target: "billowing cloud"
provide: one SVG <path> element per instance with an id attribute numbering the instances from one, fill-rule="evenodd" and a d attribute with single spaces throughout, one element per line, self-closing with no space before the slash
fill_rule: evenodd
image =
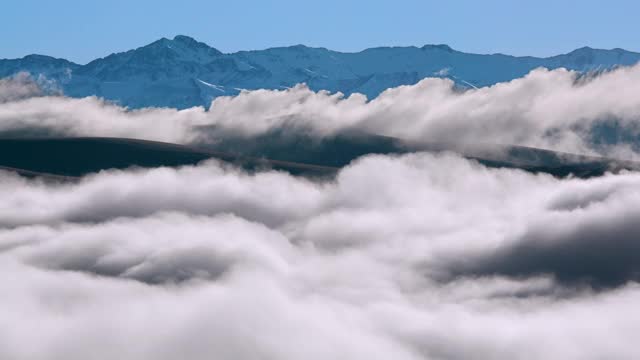
<path id="1" fill-rule="evenodd" d="M 61 97 L 40 97 L 0 104 L 0 132 L 18 132 L 36 128 L 44 128 L 56 133 L 84 136 L 123 136 L 182 143 L 192 143 L 204 139 L 211 141 L 232 135 L 252 137 L 278 129 L 307 132 L 321 137 L 348 130 L 358 130 L 416 141 L 430 141 L 528 145 L 562 151 L 632 157 L 636 157 L 632 141 L 637 136 L 640 102 L 635 95 L 640 89 L 640 66 L 617 69 L 594 77 L 583 77 L 578 73 L 560 69 L 551 71 L 539 68 L 522 78 L 488 87 L 460 92 L 449 79 L 430 78 L 413 85 L 389 89 L 371 101 L 356 93 L 346 98 L 339 94 L 312 91 L 302 85 L 283 91 L 269 90 L 246 91 L 234 97 L 221 97 L 214 100 L 210 109 L 194 108 L 180 111 L 173 109 L 146 109 L 130 111 L 96 98 L 72 99 Z"/>
<path id="2" fill-rule="evenodd" d="M 624 171 L 589 179 L 560 178 L 510 169 L 491 169 L 449 153 L 360 157 L 330 178 L 310 179 L 276 171 L 246 171 L 214 160 L 179 168 L 109 170 L 70 181 L 25 178 L 0 170 L 0 284 L 0 358 L 5 359 L 257 359 L 515 359 L 632 359 L 640 356 L 634 341 L 640 328 L 637 304 L 640 300 L 640 174 Z M 128 110 L 95 98 L 73 99 L 62 96 L 44 96 L 27 76 L 0 81 L 0 133 L 14 135 L 119 136 L 191 144 L 214 142 L 231 137 L 254 139 L 269 132 L 301 132 L 315 139 L 355 130 L 423 141 L 529 145 L 574 152 L 636 157 L 634 141 L 640 112 L 640 68 L 632 66 L 587 79 L 565 70 L 536 70 L 524 78 L 486 88 L 460 91 L 447 79 L 427 79 L 415 85 L 390 89 L 370 102 L 360 95 L 315 93 L 303 86 L 281 91 L 259 90 L 216 99 L 210 108 Z"/>
<path id="3" fill-rule="evenodd" d="M 462 359 L 547 358 L 633 358 L 639 355 L 632 343 L 640 323 L 635 307 L 640 298 L 640 288 L 635 281 L 640 267 L 631 252 L 637 249 L 640 175 L 630 172 L 590 179 L 561 179 L 514 170 L 488 168 L 452 155 L 416 154 L 400 156 L 367 156 L 340 171 L 335 179 L 310 180 L 274 171 L 250 174 L 214 161 L 188 167 L 104 172 L 70 183 L 23 179 L 5 172 L 0 177 L 3 199 L 0 210 L 0 278 L 7 294 L 0 299 L 0 332 L 7 335 L 0 344 L 0 357 L 13 359 L 74 358 L 174 359 L 237 358 L 317 359 L 336 358 Z"/>

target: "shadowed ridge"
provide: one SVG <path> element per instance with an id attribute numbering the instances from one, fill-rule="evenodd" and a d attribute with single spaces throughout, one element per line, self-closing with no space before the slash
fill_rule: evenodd
<path id="1" fill-rule="evenodd" d="M 316 176 L 330 176 L 359 157 L 372 154 L 403 154 L 415 152 L 452 152 L 494 168 L 514 168 L 536 173 L 546 173 L 558 177 L 574 176 L 584 178 L 600 176 L 608 172 L 618 172 L 624 170 L 640 170 L 640 164 L 635 162 L 563 153 L 542 149 L 518 146 L 477 145 L 430 142 L 418 145 L 406 143 L 396 138 L 358 133 L 345 133 L 316 140 L 309 135 L 272 132 L 252 139 L 236 138 L 225 138 L 208 145 L 204 143 L 191 146 L 137 139 L 97 137 L 51 138 L 0 138 L 0 169 L 15 171 L 26 176 L 42 176 L 71 178 L 110 169 L 169 167 L 193 165 L 209 159 L 215 159 L 238 166 L 249 171 L 272 169 L 285 171 L 295 175 Z"/>
<path id="2" fill-rule="evenodd" d="M 156 167 L 173 167 L 196 164 L 209 159 L 215 159 L 240 166 L 247 170 L 257 170 L 271 168 L 296 174 L 313 175 L 322 175 L 335 172 L 336 168 L 251 157 L 209 150 L 202 150 L 182 145 L 153 141 L 122 138 L 94 137 L 78 137 L 74 138 L 26 138 L 0 139 L 0 166 L 7 170 L 13 170 L 24 175 L 62 176 L 71 178 L 110 169 L 125 169 L 133 167 L 151 168 Z"/>

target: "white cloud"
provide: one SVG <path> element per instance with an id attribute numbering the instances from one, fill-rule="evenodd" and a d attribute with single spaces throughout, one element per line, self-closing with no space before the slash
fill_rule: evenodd
<path id="1" fill-rule="evenodd" d="M 43 95 L 39 85 L 34 81 L 28 73 L 21 72 L 11 77 L 0 79 L 0 104 L 4 103 Z"/>
<path id="2" fill-rule="evenodd" d="M 640 115 L 640 102 L 635 95 L 640 89 L 640 66 L 615 70 L 590 79 L 578 79 L 578 74 L 562 69 L 550 71 L 539 68 L 523 78 L 488 87 L 460 92 L 449 79 L 430 78 L 413 85 L 390 89 L 371 101 L 358 94 L 345 98 L 340 94 L 316 93 L 303 86 L 280 91 L 274 90 L 245 91 L 234 97 L 222 97 L 215 99 L 209 112 L 199 107 L 180 111 L 172 109 L 147 109 L 130 111 L 94 98 L 74 99 L 59 97 L 40 97 L 0 104 L 0 132 L 42 126 L 61 133 L 83 136 L 124 136 L 189 144 L 199 138 L 213 139 L 235 133 L 251 137 L 279 128 L 301 129 L 323 136 L 350 129 L 355 129 L 417 141 L 455 141 L 525 145 L 582 153 L 602 152 L 620 156 L 636 156 L 628 147 L 617 144 L 610 148 L 594 147 L 588 136 L 593 123 L 616 120 L 626 136 L 637 134 Z"/>
<path id="3" fill-rule="evenodd" d="M 628 172 L 591 179 L 558 178 L 505 169 L 490 169 L 451 154 L 432 155 L 417 153 L 401 156 L 367 156 L 345 167 L 334 178 L 312 180 L 273 171 L 249 173 L 212 160 L 192 167 L 106 171 L 64 184 L 20 177 L 0 171 L 0 282 L 4 287 L 0 300 L 0 358 L 15 359 L 208 359 L 212 358 L 341 359 L 561 359 L 636 358 L 640 355 L 634 341 L 640 327 L 639 251 L 640 175 Z M 82 136 L 120 136 L 185 143 L 235 134 L 250 137 L 277 129 L 308 131 L 319 137 L 354 129 L 418 140 L 456 140 L 538 146 L 569 151 L 622 151 L 619 145 L 603 150 L 586 140 L 584 133 L 594 122 L 611 118 L 631 134 L 637 126 L 640 67 L 617 70 L 584 82 L 571 72 L 538 70 L 521 79 L 487 88 L 458 92 L 447 79 L 427 79 L 414 86 L 392 88 L 370 103 L 360 95 L 344 98 L 300 86 L 284 91 L 261 90 L 215 100 L 211 109 L 147 109 L 130 111 L 94 98 L 33 97 L 29 85 L 21 84 L 15 98 L 15 79 L 0 82 L 0 131 L 15 132 L 44 128 L 59 134 Z"/>
<path id="4" fill-rule="evenodd" d="M 249 174 L 210 162 L 195 167 L 106 172 L 81 179 L 79 183 L 57 184 L 21 179 L 7 173 L 0 175 L 3 192 L 0 238 L 0 279 L 6 291 L 0 302 L 0 332 L 7 335 L 0 345 L 0 357 L 13 359 L 74 358 L 170 359 L 241 358 L 315 359 L 342 358 L 457 359 L 461 358 L 504 359 L 637 357 L 633 342 L 640 320 L 635 310 L 640 292 L 632 271 L 626 274 L 630 283 L 613 288 L 590 289 L 588 279 L 600 266 L 584 267 L 585 283 L 566 283 L 548 274 L 528 273 L 511 278 L 508 271 L 465 273 L 451 279 L 452 266 L 482 263 L 487 255 L 527 241 L 570 242 L 578 249 L 597 252 L 601 244 L 563 235 L 589 223 L 606 233 L 612 216 L 624 224 L 638 223 L 640 176 L 631 172 L 588 180 L 560 179 L 513 170 L 491 170 L 452 155 L 413 154 L 399 157 L 375 156 L 364 158 L 342 170 L 334 180 L 312 181 L 276 172 Z M 594 261 L 614 261 L 630 256 L 622 249 Z M 635 242 L 639 233 L 624 233 L 612 242 Z M 543 228 L 546 239 L 526 236 Z"/>

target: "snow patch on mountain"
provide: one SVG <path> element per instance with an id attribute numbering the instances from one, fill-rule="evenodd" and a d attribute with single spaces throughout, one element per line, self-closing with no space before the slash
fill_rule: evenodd
<path id="1" fill-rule="evenodd" d="M 373 48 L 354 53 L 346 53 L 300 45 L 253 51 L 243 51 L 227 54 L 187 36 L 179 35 L 171 39 L 163 38 L 145 46 L 97 59 L 85 65 L 80 65 L 64 60 L 41 55 L 30 55 L 20 59 L 0 60 L 0 78 L 12 76 L 20 72 L 29 72 L 34 79 L 47 79 L 47 86 L 57 88 L 72 97 L 98 96 L 130 108 L 155 107 L 186 108 L 196 106 L 208 107 L 216 97 L 234 95 L 244 90 L 269 89 L 287 89 L 304 82 L 313 91 L 341 92 L 346 95 L 362 93 L 372 100 L 388 88 L 415 84 L 427 77 L 449 78 L 461 88 L 478 88 L 519 78 L 536 68 L 543 67 L 551 69 L 564 68 L 590 74 L 605 72 L 620 66 L 630 66 L 640 61 L 640 54 L 619 49 L 601 50 L 584 47 L 566 54 L 547 58 L 517 57 L 502 54 L 484 55 L 459 52 L 446 45 L 426 45 L 422 47 L 385 47 Z"/>

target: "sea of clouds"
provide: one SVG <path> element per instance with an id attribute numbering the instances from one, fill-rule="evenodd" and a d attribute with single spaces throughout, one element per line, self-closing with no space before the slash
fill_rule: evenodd
<path id="1" fill-rule="evenodd" d="M 70 183 L 24 178 L 0 171 L 0 358 L 5 359 L 633 359 L 640 357 L 635 341 L 640 330 L 640 192 L 640 173 L 624 172 L 590 179 L 560 178 L 512 169 L 491 169 L 453 154 L 412 153 L 400 156 L 371 155 L 356 160 L 331 179 L 310 179 L 276 171 L 248 172 L 214 160 L 180 168 L 109 170 Z M 358 95 L 345 98 L 299 86 L 289 90 L 245 92 L 234 98 L 217 98 L 210 109 L 147 109 L 130 111 L 95 98 L 76 99 L 43 95 L 26 78 L 1 80 L 0 89 L 19 88 L 23 90 L 0 90 L 0 132 L 18 134 L 37 130 L 69 136 L 123 136 L 188 144 L 230 134 L 249 138 L 278 128 L 301 129 L 321 137 L 353 129 L 412 139 L 462 140 L 537 146 L 558 150 L 635 157 L 632 146 L 615 142 L 605 146 L 590 141 L 594 123 L 613 121 L 630 135 L 640 122 L 640 68 L 634 66 L 587 79 L 563 70 L 536 70 L 524 78 L 487 88 L 460 92 L 447 80 L 429 78 L 415 85 L 391 89 L 370 102 Z"/>
<path id="2" fill-rule="evenodd" d="M 0 134 L 39 130 L 43 132 L 66 135 L 130 137 L 187 144 L 231 136 L 253 137 L 283 128 L 293 131 L 302 131 L 320 137 L 351 130 L 396 137 L 415 142 L 425 141 L 481 143 L 530 146 L 559 151 L 633 159 L 638 159 L 636 139 L 640 131 L 640 66 L 622 68 L 595 76 L 584 76 L 574 71 L 537 69 L 522 78 L 488 87 L 461 91 L 450 79 L 428 78 L 416 84 L 389 89 L 369 102 L 364 95 L 355 94 L 345 98 L 341 93 L 313 92 L 302 84 L 288 90 L 268 90 L 246 91 L 237 96 L 216 98 L 209 109 L 197 107 L 184 110 L 149 108 L 132 111 L 94 97 L 77 99 L 60 96 L 27 96 L 39 92 L 24 74 L 0 81 Z"/>

